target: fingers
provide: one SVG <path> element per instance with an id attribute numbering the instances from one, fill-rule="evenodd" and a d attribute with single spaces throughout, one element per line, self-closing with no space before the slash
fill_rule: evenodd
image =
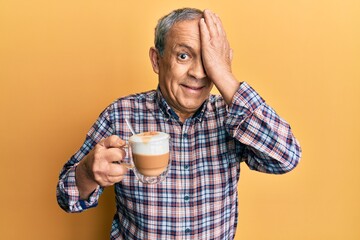
<path id="1" fill-rule="evenodd" d="M 110 148 L 108 149 L 102 150 L 101 155 L 101 157 L 107 161 L 107 162 L 111 163 L 115 162 L 119 162 L 126 157 L 126 153 L 124 149 L 120 148 Z"/>
<path id="2" fill-rule="evenodd" d="M 126 142 L 119 137 L 115 135 L 113 135 L 101 140 L 100 143 L 98 143 L 107 148 L 117 148 L 122 147 L 126 145 Z"/>
<path id="3" fill-rule="evenodd" d="M 216 20 L 216 24 L 219 34 L 220 34 L 224 36 L 226 36 L 226 32 L 225 32 L 222 22 L 220 18 L 216 13 L 215 15 Z"/>
<path id="4" fill-rule="evenodd" d="M 113 135 L 108 137 L 101 140 L 97 145 L 94 150 L 94 157 L 97 161 L 101 161 L 104 160 L 110 163 L 115 162 L 119 162 L 126 157 L 126 153 L 124 149 L 125 145 L 126 147 L 126 142 L 117 136 Z"/>
<path id="5" fill-rule="evenodd" d="M 108 176 L 111 177 L 120 177 L 126 174 L 128 170 L 129 169 L 124 166 L 125 165 L 113 163 L 110 167 L 107 173 Z"/>
<path id="6" fill-rule="evenodd" d="M 233 49 L 230 49 L 229 52 L 229 58 L 231 62 L 233 59 Z"/>
<path id="7" fill-rule="evenodd" d="M 123 180 L 124 177 L 128 170 L 126 167 L 120 164 L 111 163 L 109 168 L 105 173 L 97 175 L 97 181 L 99 184 L 100 185 L 104 187 L 113 185 L 114 184 Z"/>
<path id="8" fill-rule="evenodd" d="M 108 176 L 108 180 L 107 178 L 108 183 L 110 186 L 114 184 L 122 181 L 124 177 L 125 176 Z"/>
<path id="9" fill-rule="evenodd" d="M 209 35 L 210 38 L 213 38 L 218 35 L 217 31 L 217 27 L 215 25 L 215 21 L 214 23 L 212 12 L 209 10 L 205 10 L 204 13 L 204 18 Z"/>
<path id="10" fill-rule="evenodd" d="M 126 152 L 124 149 L 126 145 L 126 142 L 117 136 L 113 135 L 103 139 L 95 146 L 94 150 L 90 153 L 86 159 L 90 173 L 87 175 L 91 176 L 92 180 L 101 186 L 109 186 L 114 184 L 122 180 L 128 169 L 127 167 L 120 164 L 126 157 Z"/>
<path id="11" fill-rule="evenodd" d="M 209 42 L 210 38 L 210 36 L 208 28 L 205 22 L 205 19 L 203 18 L 201 19 L 200 20 L 200 28 L 201 40 L 202 44 L 205 44 Z"/>
<path id="12" fill-rule="evenodd" d="M 219 17 L 214 13 L 209 10 L 204 10 L 204 18 L 208 31 L 209 34 L 211 38 L 221 35 L 225 36 L 225 32 L 223 28 L 222 23 Z"/>
<path id="13" fill-rule="evenodd" d="M 229 50 L 226 54 L 226 55 L 230 61 L 231 62 L 233 58 L 233 51 L 230 47 L 222 22 L 219 16 L 215 13 L 209 10 L 204 10 L 204 20 L 200 20 L 200 30 L 202 34 L 201 37 L 205 39 L 204 44 L 209 41 L 213 39 L 217 42 L 223 41 L 225 45 L 225 48 Z"/>

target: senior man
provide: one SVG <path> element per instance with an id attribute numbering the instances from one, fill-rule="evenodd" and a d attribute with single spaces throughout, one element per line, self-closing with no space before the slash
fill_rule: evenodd
<path id="1" fill-rule="evenodd" d="M 113 219 L 110 239 L 233 239 L 236 231 L 238 212 L 237 184 L 239 179 L 241 162 L 245 162 L 251 169 L 272 174 L 281 174 L 292 170 L 299 162 L 301 151 L 288 123 L 278 116 L 249 84 L 237 81 L 231 70 L 232 52 L 219 16 L 208 10 L 202 11 L 197 9 L 186 8 L 173 11 L 159 20 L 155 30 L 155 47 L 151 47 L 149 53 L 153 70 L 158 76 L 158 89 L 119 98 L 108 106 L 101 114 L 88 133 L 83 145 L 70 159 L 61 171 L 57 188 L 58 203 L 67 212 L 78 212 L 96 206 L 104 187 L 114 185 L 117 209 Z M 124 165 L 115 163 L 129 157 L 122 148 L 131 135 L 125 123 L 125 118 L 129 119 L 136 132 L 153 131 L 162 131 L 171 135 L 171 166 L 167 178 L 160 183 L 148 185 L 139 182 L 133 172 L 128 170 Z M 220 95 L 209 94 L 214 84 L 219 91 Z"/>

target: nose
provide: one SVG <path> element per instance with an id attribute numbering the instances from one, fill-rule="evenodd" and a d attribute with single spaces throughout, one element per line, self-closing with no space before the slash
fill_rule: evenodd
<path id="1" fill-rule="evenodd" d="M 190 75 L 196 79 L 202 79 L 206 77 L 206 73 L 202 63 L 202 61 L 201 59 L 197 59 L 199 60 L 193 62 L 188 72 L 189 72 L 189 76 Z"/>

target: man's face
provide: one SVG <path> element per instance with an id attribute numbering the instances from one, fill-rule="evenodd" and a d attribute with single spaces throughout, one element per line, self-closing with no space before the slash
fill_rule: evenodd
<path id="1" fill-rule="evenodd" d="M 192 115 L 202 104 L 208 97 L 213 85 L 211 81 L 207 77 L 202 62 L 199 24 L 199 20 L 189 20 L 176 23 L 167 34 L 164 52 L 163 56 L 158 56 L 158 66 L 159 82 L 160 88 L 165 98 L 169 104 L 181 118 L 186 118 Z"/>

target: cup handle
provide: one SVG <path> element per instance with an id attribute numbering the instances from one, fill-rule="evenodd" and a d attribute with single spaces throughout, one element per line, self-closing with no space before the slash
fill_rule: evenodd
<path id="1" fill-rule="evenodd" d="M 120 147 L 120 148 L 125 149 L 125 148 L 127 149 L 126 153 L 128 154 L 126 155 L 129 155 L 128 159 L 129 159 L 128 161 L 124 161 L 124 160 L 119 161 L 119 165 L 120 164 L 124 166 L 128 169 L 130 170 L 134 170 L 135 168 L 135 166 L 130 157 L 130 155 L 129 148 L 130 148 L 128 144 L 125 145 Z"/>

